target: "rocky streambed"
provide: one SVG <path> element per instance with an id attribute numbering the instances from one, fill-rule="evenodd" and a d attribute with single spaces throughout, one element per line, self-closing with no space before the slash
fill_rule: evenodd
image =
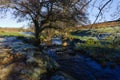
<path id="1" fill-rule="evenodd" d="M 107 67 L 102 67 L 101 65 L 91 58 L 87 56 L 83 56 L 80 52 L 76 52 L 71 49 L 73 48 L 65 47 L 59 47 L 57 46 L 49 47 L 43 50 L 43 53 L 40 52 L 38 48 L 30 44 L 25 43 L 21 40 L 15 37 L 3 37 L 5 38 L 0 38 L 0 80 L 120 80 L 120 68 L 118 65 L 114 64 L 114 68 L 111 68 L 109 65 L 113 63 L 109 62 L 108 62 L 106 66 Z"/>

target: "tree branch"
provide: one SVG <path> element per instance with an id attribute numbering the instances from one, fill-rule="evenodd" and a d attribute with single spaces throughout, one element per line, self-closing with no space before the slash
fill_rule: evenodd
<path id="1" fill-rule="evenodd" d="M 91 26 L 90 29 L 94 26 L 92 25 L 95 24 L 99 17 L 102 12 L 102 10 L 113 0 L 108 0 L 100 9 L 99 7 L 99 11 L 98 15 L 97 15 L 95 20 Z"/>

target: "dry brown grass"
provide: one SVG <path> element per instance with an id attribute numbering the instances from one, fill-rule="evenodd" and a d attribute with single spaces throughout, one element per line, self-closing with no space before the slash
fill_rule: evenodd
<path id="1" fill-rule="evenodd" d="M 105 28 L 105 27 L 116 27 L 116 26 L 120 26 L 120 21 L 108 21 L 108 22 L 95 23 L 95 24 L 91 24 L 91 25 L 78 26 L 76 27 L 75 26 L 70 28 L 70 27 L 67 27 L 66 29 L 63 30 L 70 31 L 71 32 L 71 31 L 82 30 L 82 29 L 98 29 L 98 28 Z M 70 30 L 72 30 L 70 31 Z"/>
<path id="2" fill-rule="evenodd" d="M 19 32 L 20 30 L 20 28 L 0 28 L 0 31 L 2 31 L 5 32 L 3 31 L 8 32 Z"/>
<path id="3" fill-rule="evenodd" d="M 100 28 L 109 27 L 113 27 L 120 26 L 120 21 L 109 21 L 107 22 L 98 23 L 91 25 L 86 26 L 89 27 L 93 26 L 91 27 L 93 28 Z"/>

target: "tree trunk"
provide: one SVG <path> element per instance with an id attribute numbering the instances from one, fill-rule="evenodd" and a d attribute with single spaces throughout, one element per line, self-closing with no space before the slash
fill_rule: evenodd
<path id="1" fill-rule="evenodd" d="M 39 36 L 40 32 L 39 29 L 39 25 L 36 21 L 35 24 L 35 39 L 36 37 L 35 41 L 35 45 L 38 46 L 39 46 L 41 42 Z"/>
<path id="2" fill-rule="evenodd" d="M 36 47 L 37 46 L 41 45 L 40 44 L 39 32 L 35 32 L 35 39 L 36 37 L 35 42 Z"/>

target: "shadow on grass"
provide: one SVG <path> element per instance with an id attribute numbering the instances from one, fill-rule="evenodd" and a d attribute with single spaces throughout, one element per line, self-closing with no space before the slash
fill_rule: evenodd
<path id="1" fill-rule="evenodd" d="M 82 36 L 80 37 L 87 36 L 91 36 L 92 32 L 89 30 L 77 30 L 79 31 L 72 32 L 69 34 L 76 36 Z"/>

